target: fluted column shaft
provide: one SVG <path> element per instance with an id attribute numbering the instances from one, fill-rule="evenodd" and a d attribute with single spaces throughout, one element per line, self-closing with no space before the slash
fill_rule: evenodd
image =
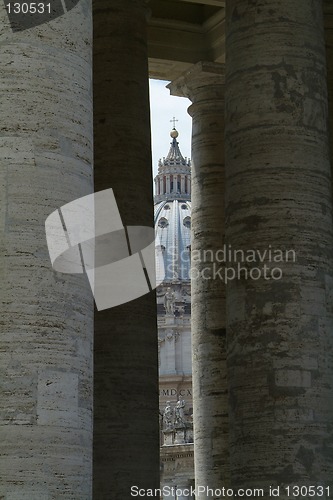
<path id="1" fill-rule="evenodd" d="M 226 44 L 226 159 L 227 243 L 233 249 L 261 251 L 255 261 L 243 259 L 239 276 L 227 285 L 228 376 L 230 384 L 230 454 L 233 487 L 264 487 L 268 498 L 268 485 L 332 485 L 333 469 L 332 442 L 333 437 L 332 306 L 332 206 L 327 121 L 328 116 L 325 51 L 321 0 L 306 0 L 299 2 L 268 0 L 258 3 L 245 0 L 230 0 L 227 5 Z M 279 498 L 290 498 L 286 490 L 281 489 Z M 260 268 L 251 275 L 252 268 Z"/>
<path id="2" fill-rule="evenodd" d="M 216 261 L 197 257 L 209 248 L 214 254 L 223 247 L 224 234 L 224 69 L 222 65 L 210 63 L 198 63 L 181 77 L 169 85 L 172 95 L 185 95 L 193 102 L 188 111 L 193 120 L 192 137 L 192 228 L 191 245 L 192 249 L 191 302 L 192 366 L 195 461 L 195 478 L 196 486 L 200 485 L 218 489 L 227 482 L 228 470 L 228 456 L 227 393 L 225 347 L 226 336 L 225 323 L 225 285 L 221 279 L 212 279 Z"/>
<path id="3" fill-rule="evenodd" d="M 136 485 L 143 489 L 158 487 L 159 465 L 157 322 L 155 293 L 151 292 L 143 297 L 112 309 L 95 314 L 95 348 L 94 447 L 94 497 L 99 500 L 107 499 L 122 500 L 130 497 L 130 486 Z M 148 92 L 148 70 L 145 2 L 140 0 L 94 0 L 94 136 L 95 158 L 95 190 L 113 188 L 124 226 L 137 225 L 153 227 L 153 215 L 149 101 Z"/>
<path id="4" fill-rule="evenodd" d="M 1 447 L 0 470 L 0 497 L 4 499 L 55 499 L 90 500 L 92 496 L 92 373 L 93 297 L 87 281 L 82 275 L 62 274 L 52 270 L 45 237 L 45 219 L 62 205 L 92 193 L 92 91 L 91 48 L 92 40 L 91 2 L 82 0 L 75 9 L 53 21 L 18 33 L 11 33 L 5 10 L 1 8 L 1 70 L 0 205 L 0 368 L 1 388 L 0 437 Z"/>

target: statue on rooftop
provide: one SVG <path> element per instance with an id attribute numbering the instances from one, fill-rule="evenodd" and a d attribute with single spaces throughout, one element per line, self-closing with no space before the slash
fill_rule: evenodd
<path id="1" fill-rule="evenodd" d="M 186 404 L 184 400 L 178 400 L 175 409 L 175 425 L 185 427 L 186 423 L 185 421 L 184 408 Z"/>
<path id="2" fill-rule="evenodd" d="M 167 314 L 172 314 L 174 313 L 175 295 L 169 286 L 165 294 L 164 301 L 164 306 Z"/>

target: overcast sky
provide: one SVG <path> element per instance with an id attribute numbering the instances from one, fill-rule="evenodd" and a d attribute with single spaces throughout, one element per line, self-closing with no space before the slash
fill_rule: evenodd
<path id="1" fill-rule="evenodd" d="M 150 80 L 151 123 L 152 137 L 152 146 L 153 166 L 154 178 L 157 173 L 159 158 L 166 156 L 169 150 L 171 139 L 169 134 L 174 125 L 170 121 L 174 117 L 179 120 L 175 125 L 179 133 L 178 141 L 180 149 L 184 157 L 191 157 L 191 117 L 187 114 L 187 109 L 191 102 L 185 98 L 170 96 L 170 91 L 164 87 L 170 82 L 158 80 Z"/>

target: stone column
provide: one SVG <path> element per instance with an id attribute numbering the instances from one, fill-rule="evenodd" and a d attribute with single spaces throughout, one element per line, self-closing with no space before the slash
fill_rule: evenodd
<path id="1" fill-rule="evenodd" d="M 160 186 L 160 190 L 159 194 L 163 194 L 164 193 L 163 188 L 163 179 L 165 179 L 161 176 L 159 180 Z"/>
<path id="2" fill-rule="evenodd" d="M 0 185 L 0 368 L 1 388 L 0 439 L 1 445 L 0 474 L 0 497 L 4 499 L 19 499 L 50 500 L 54 498 L 90 500 L 92 496 L 92 372 L 93 298 L 88 282 L 83 275 L 63 274 L 53 271 L 46 244 L 45 219 L 62 205 L 92 193 L 92 100 L 91 47 L 92 37 L 91 4 L 86 0 L 81 0 L 73 10 L 55 20 L 21 32 L 12 33 L 3 5 L 0 12 L 2 40 L 0 67 L 1 90 Z"/>
<path id="3" fill-rule="evenodd" d="M 155 292 L 152 292 L 132 302 L 95 314 L 94 429 L 94 496 L 97 500 L 130 498 L 130 487 L 135 484 L 145 489 L 159 487 L 159 431 L 157 321 Z M 95 175 L 95 190 L 113 188 L 124 226 L 153 226 L 153 214 L 148 83 L 148 68 L 146 30 L 146 15 L 143 0 L 94 0 L 94 123 Z"/>
<path id="4" fill-rule="evenodd" d="M 330 151 L 332 179 L 333 181 L 333 4 L 331 0 L 324 0 L 323 4 L 324 8 L 325 42 L 326 40 L 326 54 L 328 85 L 328 92 L 329 114 L 330 146 Z"/>
<path id="5" fill-rule="evenodd" d="M 181 193 L 184 194 L 185 192 L 185 175 L 181 175 Z"/>
<path id="6" fill-rule="evenodd" d="M 332 301 L 332 210 L 327 120 L 328 116 L 325 53 L 321 1 L 305 0 L 301 2 L 267 0 L 259 4 L 242 0 L 230 0 L 227 11 L 226 124 L 226 236 L 232 252 L 240 249 L 243 253 L 233 265 L 237 276 L 227 285 L 228 373 L 230 388 L 230 446 L 232 486 L 266 488 L 270 485 L 282 487 L 278 498 L 290 498 L 282 485 L 333 485 L 333 462 L 331 448 L 333 438 Z"/>
<path id="7" fill-rule="evenodd" d="M 166 193 L 169 194 L 170 194 L 171 190 L 170 192 L 170 176 L 168 173 L 166 176 Z"/>
<path id="8" fill-rule="evenodd" d="M 196 486 L 205 485 L 215 489 L 226 483 L 228 476 L 228 445 L 226 361 L 225 298 L 225 285 L 221 278 L 211 279 L 217 264 L 214 258 L 210 261 L 192 258 L 191 300 L 192 367 L 195 463 Z M 167 86 L 173 95 L 182 95 L 187 97 L 194 103 L 188 108 L 193 120 L 192 135 L 192 257 L 210 249 L 213 255 L 223 248 L 224 237 L 224 69 L 222 65 L 210 63 L 198 63 L 178 79 Z M 197 498 L 206 498 L 200 494 Z"/>

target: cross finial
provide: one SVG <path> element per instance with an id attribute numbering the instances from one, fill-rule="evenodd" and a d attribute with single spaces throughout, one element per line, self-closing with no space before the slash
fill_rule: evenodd
<path id="1" fill-rule="evenodd" d="M 172 120 L 169 121 L 172 122 L 173 122 L 173 127 L 175 130 L 175 122 L 178 122 L 180 120 L 177 120 L 174 116 Z"/>

